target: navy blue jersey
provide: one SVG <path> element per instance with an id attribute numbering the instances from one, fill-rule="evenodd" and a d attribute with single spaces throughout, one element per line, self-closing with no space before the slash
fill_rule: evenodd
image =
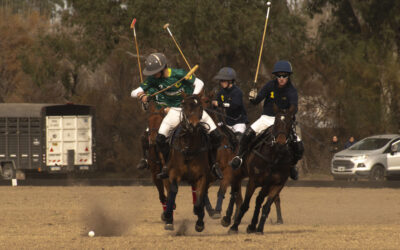
<path id="1" fill-rule="evenodd" d="M 253 104 L 257 104 L 264 100 L 263 111 L 263 115 L 276 116 L 273 110 L 273 106 L 274 102 L 280 109 L 288 109 L 293 104 L 296 108 L 297 113 L 298 101 L 298 95 L 297 90 L 292 84 L 290 79 L 284 87 L 280 88 L 279 89 L 277 80 L 272 80 L 267 82 L 258 93 L 256 98 L 252 102 Z"/>
<path id="2" fill-rule="evenodd" d="M 232 126 L 236 124 L 243 123 L 248 123 L 247 114 L 243 104 L 243 94 L 241 90 L 234 84 L 231 88 L 227 89 L 220 89 L 216 97 L 219 106 L 223 108 L 223 103 L 229 103 L 230 106 L 225 110 L 227 116 L 226 121 L 227 125 Z"/>

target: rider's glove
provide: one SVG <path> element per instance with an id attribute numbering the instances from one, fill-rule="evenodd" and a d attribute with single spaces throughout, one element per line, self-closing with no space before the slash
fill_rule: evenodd
<path id="1" fill-rule="evenodd" d="M 225 108 L 229 108 L 230 107 L 230 103 L 223 103 L 223 105 Z"/>
<path id="2" fill-rule="evenodd" d="M 257 90 L 256 88 L 252 88 L 249 93 L 249 99 L 250 101 L 254 101 L 255 97 L 256 99 L 257 94 Z"/>

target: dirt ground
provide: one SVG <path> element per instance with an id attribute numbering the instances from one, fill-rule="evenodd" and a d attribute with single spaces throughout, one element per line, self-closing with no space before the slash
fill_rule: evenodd
<path id="1" fill-rule="evenodd" d="M 251 219 L 254 201 L 253 197 L 250 209 L 243 219 L 238 235 L 227 235 L 228 228 L 221 227 L 219 220 L 213 220 L 206 215 L 206 229 L 200 234 L 193 229 L 196 219 L 192 212 L 191 191 L 187 186 L 180 187 L 177 199 L 177 209 L 175 213 L 175 231 L 164 231 L 164 225 L 160 219 L 161 209 L 155 187 L 88 187 L 84 186 L 68 187 L 22 187 L 0 187 L 1 204 L 0 209 L 0 249 L 177 249 L 360 249 L 400 249 L 400 189 L 311 188 L 285 187 L 281 194 L 284 225 L 275 225 L 276 216 L 274 207 L 266 224 L 263 235 L 250 235 L 246 233 L 246 228 Z M 211 187 L 210 198 L 215 205 L 217 187 Z M 97 235 L 91 239 L 86 233 L 93 229 Z M 222 207 L 226 208 L 227 199 Z"/>

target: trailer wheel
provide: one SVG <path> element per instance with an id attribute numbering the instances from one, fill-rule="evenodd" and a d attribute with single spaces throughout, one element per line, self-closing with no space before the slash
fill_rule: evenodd
<path id="1" fill-rule="evenodd" d="M 2 168 L 2 175 L 3 179 L 8 180 L 12 180 L 15 175 L 15 170 L 12 164 L 10 163 L 6 163 Z"/>

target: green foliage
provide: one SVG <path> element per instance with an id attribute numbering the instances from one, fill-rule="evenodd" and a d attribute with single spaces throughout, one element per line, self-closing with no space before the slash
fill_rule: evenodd
<path id="1" fill-rule="evenodd" d="M 390 72 L 399 66 L 398 56 L 394 51 L 398 50 L 398 41 L 400 20 L 395 13 L 400 8 L 400 4 L 396 1 L 353 1 L 349 0 L 333 1 L 308 1 L 308 10 L 310 14 L 320 13 L 329 5 L 333 15 L 327 22 L 320 25 L 316 48 L 316 52 L 322 62 L 335 71 L 335 76 L 330 79 L 331 83 L 328 87 L 333 95 L 330 96 L 332 101 L 337 107 L 337 113 L 336 120 L 338 127 L 345 129 L 347 133 L 360 137 L 372 134 L 390 132 L 396 132 L 400 125 L 394 118 L 399 109 L 393 104 L 393 100 L 398 97 L 398 93 L 392 91 L 399 83 L 399 76 Z"/>

